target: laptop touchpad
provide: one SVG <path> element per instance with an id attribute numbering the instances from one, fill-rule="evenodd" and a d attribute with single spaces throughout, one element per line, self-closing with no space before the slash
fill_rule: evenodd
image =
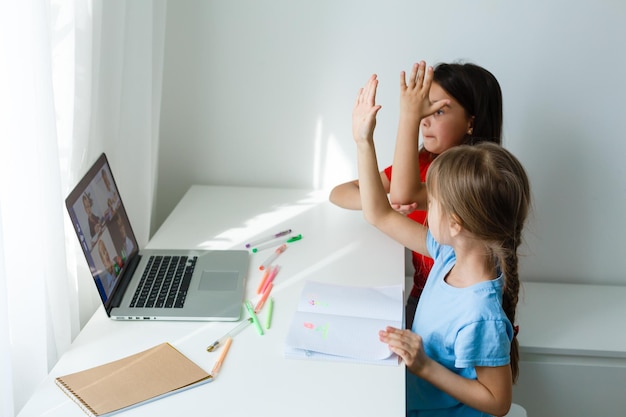
<path id="1" fill-rule="evenodd" d="M 206 270 L 202 272 L 201 280 L 199 286 L 199 290 L 218 291 L 234 291 L 237 287 L 238 271 L 218 271 Z"/>

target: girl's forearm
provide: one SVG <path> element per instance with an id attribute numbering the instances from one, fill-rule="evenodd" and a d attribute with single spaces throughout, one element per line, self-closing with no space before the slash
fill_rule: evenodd
<path id="1" fill-rule="evenodd" d="M 509 410 L 512 399 L 512 386 L 509 366 L 489 368 L 489 377 L 484 381 L 477 379 L 468 379 L 449 370 L 431 358 L 419 372 L 418 376 L 432 384 L 454 398 L 467 405 L 480 411 L 497 416 L 505 415 Z"/>
<path id="2" fill-rule="evenodd" d="M 329 198 L 330 202 L 342 208 L 353 210 L 361 210 L 361 201 L 359 185 L 357 181 L 351 181 L 336 186 L 332 189 Z"/>
<path id="3" fill-rule="evenodd" d="M 419 135 L 419 125 L 420 121 L 413 116 L 409 115 L 402 115 L 400 118 L 394 153 L 393 166 L 393 175 L 390 187 L 390 198 L 392 203 L 397 204 L 410 204 L 416 202 L 416 196 L 423 185 L 420 178 L 419 149 L 418 139 Z"/>
<path id="4" fill-rule="evenodd" d="M 357 149 L 357 153 L 359 184 L 362 210 L 367 221 L 375 225 L 384 214 L 392 210 L 389 204 L 386 193 L 381 180 L 373 140 L 358 142 Z"/>

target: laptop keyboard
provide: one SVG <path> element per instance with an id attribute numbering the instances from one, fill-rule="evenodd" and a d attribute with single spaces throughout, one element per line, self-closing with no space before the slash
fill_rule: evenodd
<path id="1" fill-rule="evenodd" d="M 143 308 L 182 308 L 184 304 L 191 279 L 196 263 L 197 257 L 190 258 L 186 256 L 150 256 L 149 260 L 136 291 L 131 301 L 130 307 Z"/>

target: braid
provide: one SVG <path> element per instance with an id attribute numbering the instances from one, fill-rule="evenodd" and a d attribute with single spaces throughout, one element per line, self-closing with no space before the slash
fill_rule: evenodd
<path id="1" fill-rule="evenodd" d="M 514 237 L 506 242 L 504 246 L 500 264 L 502 265 L 503 273 L 505 280 L 502 303 L 503 309 L 512 326 L 515 326 L 516 318 L 516 308 L 519 297 L 519 289 L 520 285 L 518 271 L 518 264 L 517 247 L 519 246 L 521 239 L 519 228 Z M 519 373 L 519 344 L 515 333 L 511 342 L 510 357 L 510 362 L 513 380 L 515 384 Z"/>

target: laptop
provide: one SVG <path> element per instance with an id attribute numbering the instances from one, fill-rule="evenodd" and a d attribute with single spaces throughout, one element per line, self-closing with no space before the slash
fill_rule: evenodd
<path id="1" fill-rule="evenodd" d="M 103 153 L 71 192 L 65 201 L 68 212 L 106 312 L 111 319 L 122 320 L 234 321 L 240 320 L 249 265 L 249 252 L 241 250 L 139 250 L 138 245 L 107 159 Z"/>

